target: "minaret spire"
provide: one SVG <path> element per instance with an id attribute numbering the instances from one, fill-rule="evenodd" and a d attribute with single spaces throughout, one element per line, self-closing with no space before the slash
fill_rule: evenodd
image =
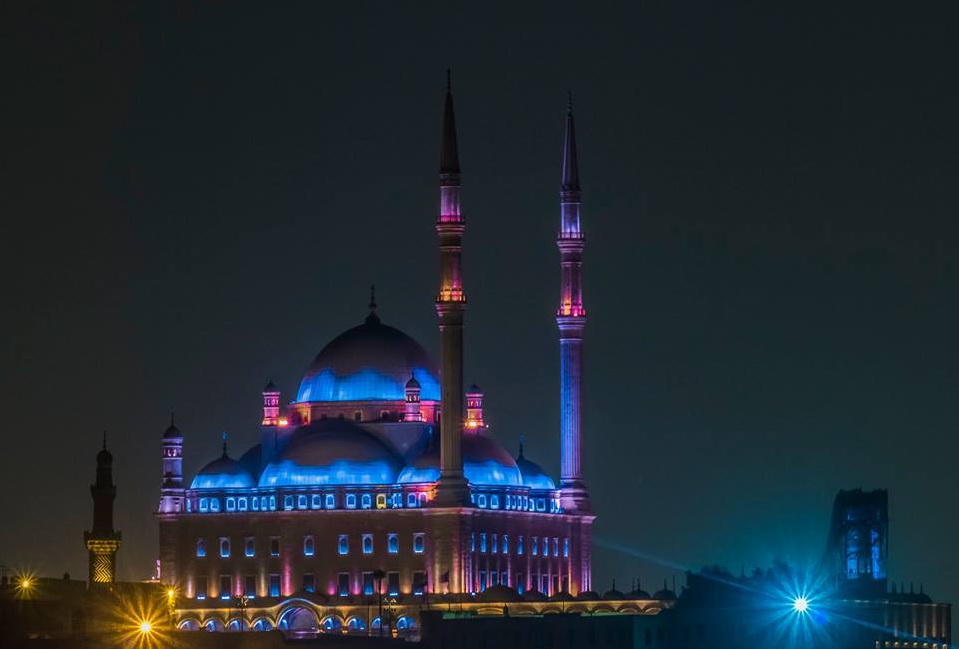
<path id="1" fill-rule="evenodd" d="M 582 297 L 581 265 L 584 242 L 580 224 L 581 193 L 571 92 L 569 92 L 564 136 L 560 195 L 561 225 L 557 240 L 561 264 L 561 296 L 556 318 L 560 336 L 561 466 L 561 503 L 564 509 L 574 512 L 588 512 L 590 508 L 589 498 L 582 472 L 582 388 L 583 368 L 582 359 L 583 335 L 586 323 L 586 313 Z"/>
<path id="2" fill-rule="evenodd" d="M 91 530 L 83 534 L 89 557 L 88 587 L 112 586 L 116 576 L 116 555 L 121 543 L 121 534 L 113 528 L 113 506 L 116 495 L 116 487 L 112 479 L 112 455 L 106 448 L 106 433 L 104 432 L 103 447 L 96 457 L 97 466 L 95 483 L 89 487 L 94 504 L 93 524 Z"/>
<path id="3" fill-rule="evenodd" d="M 461 443 L 464 421 L 463 350 L 463 334 L 466 297 L 463 289 L 461 269 L 462 238 L 465 228 L 465 221 L 460 212 L 460 196 L 461 180 L 450 72 L 448 69 L 441 138 L 439 174 L 440 198 L 440 212 L 435 225 L 439 241 L 440 255 L 440 285 L 436 303 L 440 334 L 441 388 L 440 455 L 441 472 L 437 487 L 436 504 L 440 506 L 461 506 L 469 502 L 469 493 L 463 470 Z"/>

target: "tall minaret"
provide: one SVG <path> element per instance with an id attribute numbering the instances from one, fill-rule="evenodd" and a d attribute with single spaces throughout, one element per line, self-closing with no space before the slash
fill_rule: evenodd
<path id="1" fill-rule="evenodd" d="M 90 488 L 94 504 L 94 516 L 92 530 L 84 533 L 84 539 L 89 555 L 89 568 L 88 587 L 108 587 L 115 581 L 116 571 L 116 555 L 121 543 L 121 534 L 113 529 L 113 505 L 116 495 L 116 488 L 112 480 L 112 455 L 106 448 L 106 437 L 104 433 L 103 448 L 97 455 L 97 463 L 96 482 Z"/>
<path id="2" fill-rule="evenodd" d="M 163 473 L 159 513 L 175 513 L 183 511 L 184 494 L 182 464 L 183 437 L 179 429 L 175 426 L 173 414 L 171 412 L 170 425 L 164 432 L 162 442 L 162 463 Z"/>
<path id="3" fill-rule="evenodd" d="M 588 492 L 582 474 L 581 432 L 582 418 L 582 351 L 586 314 L 582 299 L 581 264 L 584 240 L 580 227 L 581 192 L 579 178 L 571 92 L 569 98 L 563 152 L 562 179 L 560 193 L 561 227 L 557 240 L 561 261 L 561 298 L 556 320 L 559 330 L 560 345 L 561 465 L 561 505 L 568 511 L 590 511 Z"/>
<path id="4" fill-rule="evenodd" d="M 468 502 L 468 486 L 464 477 L 461 449 L 461 438 L 464 420 L 463 353 L 463 333 L 466 298 L 463 290 L 461 268 L 462 238 L 466 223 L 460 212 L 460 194 L 461 182 L 450 75 L 448 70 L 443 122 L 440 163 L 440 212 L 436 224 L 440 250 L 440 286 L 436 301 L 436 309 L 439 321 L 441 370 L 440 477 L 437 486 L 436 504 L 442 506 L 458 506 Z"/>

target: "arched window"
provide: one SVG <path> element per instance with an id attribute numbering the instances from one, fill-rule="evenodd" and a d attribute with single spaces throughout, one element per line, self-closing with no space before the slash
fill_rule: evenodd
<path id="1" fill-rule="evenodd" d="M 393 554 L 398 553 L 398 546 L 399 548 L 398 539 L 398 535 L 395 533 L 388 533 L 388 553 Z"/>
<path id="2" fill-rule="evenodd" d="M 376 509 L 385 509 L 387 506 L 387 499 L 385 494 L 377 494 L 376 499 Z"/>
<path id="3" fill-rule="evenodd" d="M 203 538 L 198 538 L 196 544 L 196 557 L 206 557 L 205 541 Z"/>
<path id="4" fill-rule="evenodd" d="M 413 553 L 423 553 L 425 548 L 425 533 L 415 533 L 413 536 Z"/>
<path id="5" fill-rule="evenodd" d="M 416 494 L 411 492 L 407 497 L 407 507 L 417 507 L 417 501 Z"/>
<path id="6" fill-rule="evenodd" d="M 349 550 L 349 546 L 348 535 L 342 534 L 338 536 L 338 543 L 337 547 L 339 555 L 344 555 L 348 554 Z"/>
<path id="7" fill-rule="evenodd" d="M 363 554 L 373 554 L 373 535 L 368 533 L 362 535 L 362 548 Z"/>
<path id="8" fill-rule="evenodd" d="M 322 507 L 321 495 L 317 494 L 313 494 L 311 500 L 311 509 L 318 509 Z"/>
<path id="9" fill-rule="evenodd" d="M 303 546 L 303 552 L 305 556 L 313 556 L 315 548 L 314 537 L 309 535 L 304 537 Z"/>
<path id="10" fill-rule="evenodd" d="M 356 495 L 351 493 L 346 495 L 346 508 L 351 509 L 356 508 Z"/>
<path id="11" fill-rule="evenodd" d="M 219 540 L 219 552 L 221 557 L 226 558 L 230 557 L 231 550 L 230 543 L 230 539 L 222 536 Z"/>
<path id="12" fill-rule="evenodd" d="M 372 498 L 370 494 L 362 494 L 361 499 L 361 509 L 370 509 L 372 506 Z"/>
<path id="13" fill-rule="evenodd" d="M 336 507 L 335 498 L 334 494 L 327 494 L 325 498 L 325 507 L 328 509 L 333 509 Z"/>

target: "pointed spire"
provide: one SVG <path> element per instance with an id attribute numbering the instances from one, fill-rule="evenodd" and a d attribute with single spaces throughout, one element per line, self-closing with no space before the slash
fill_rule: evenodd
<path id="1" fill-rule="evenodd" d="M 107 450 L 107 435 L 106 431 L 103 431 L 102 442 L 102 448 L 103 450 Z"/>
<path id="2" fill-rule="evenodd" d="M 451 70 L 447 69 L 447 87 L 442 128 L 442 137 L 440 167 L 440 173 L 441 177 L 460 174 L 457 141 L 451 84 Z"/>
<path id="3" fill-rule="evenodd" d="M 568 105 L 564 143 L 562 173 L 562 178 L 561 191 L 566 192 L 579 192 L 580 190 L 577 153 L 575 135 L 574 121 L 572 103 L 572 91 L 568 92 Z"/>
<path id="4" fill-rule="evenodd" d="M 227 438 L 228 436 L 226 431 L 225 430 L 222 434 L 222 438 L 223 442 L 222 447 L 223 453 L 223 457 L 227 457 Z"/>
<path id="5" fill-rule="evenodd" d="M 370 284 L 370 299 L 368 306 L 370 312 L 366 319 L 366 324 L 380 324 L 380 318 L 376 312 L 377 308 L 377 304 L 375 298 L 375 284 Z"/>
<path id="6" fill-rule="evenodd" d="M 519 449 L 518 458 L 523 458 L 524 456 L 524 449 L 525 435 L 521 434 L 519 440 Z"/>

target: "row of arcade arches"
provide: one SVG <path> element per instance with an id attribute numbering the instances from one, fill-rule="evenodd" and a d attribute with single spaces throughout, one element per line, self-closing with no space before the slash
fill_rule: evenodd
<path id="1" fill-rule="evenodd" d="M 184 631 L 233 632 L 249 631 L 260 632 L 278 630 L 292 636 L 304 636 L 320 634 L 345 634 L 359 635 L 378 634 L 381 629 L 381 621 L 379 617 L 374 617 L 369 621 L 363 617 L 354 615 L 345 618 L 332 614 L 320 616 L 312 607 L 299 604 L 293 604 L 283 608 L 275 620 L 267 616 L 257 616 L 249 620 L 238 617 L 228 619 L 212 616 L 202 619 L 187 616 L 178 623 L 177 628 Z M 414 617 L 404 615 L 397 617 L 393 625 L 398 635 L 404 637 L 412 634 L 418 629 Z"/>

